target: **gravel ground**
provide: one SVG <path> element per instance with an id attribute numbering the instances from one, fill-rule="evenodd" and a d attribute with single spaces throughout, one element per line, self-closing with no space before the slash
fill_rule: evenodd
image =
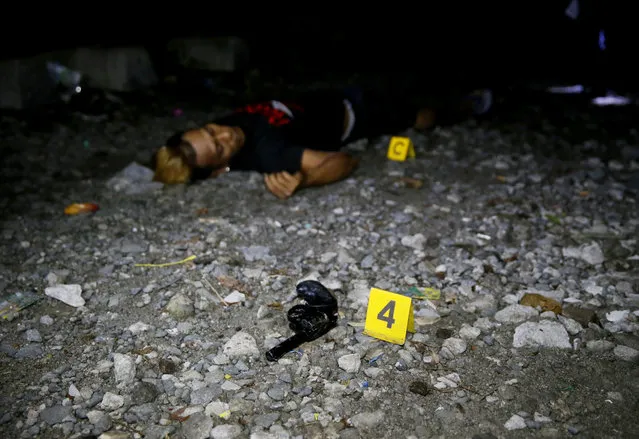
<path id="1" fill-rule="evenodd" d="M 441 128 L 424 136 L 412 133 L 418 157 L 401 164 L 384 159 L 388 137 L 349 146 L 364 158 L 361 167 L 350 179 L 331 186 L 302 191 L 290 200 L 280 202 L 264 191 L 259 175 L 236 173 L 194 186 L 162 188 L 148 182 L 133 162 L 145 163 L 151 150 L 174 129 L 212 117 L 218 110 L 182 103 L 173 107 L 155 95 L 153 106 L 128 106 L 108 121 L 3 118 L 2 220 L 0 286 L 3 295 L 34 293 L 39 301 L 6 317 L 0 325 L 0 436 L 6 438 L 327 438 L 378 438 L 638 437 L 639 353 L 639 217 L 638 200 L 639 148 L 630 110 L 605 111 L 554 102 L 502 103 L 503 112 L 492 120 Z M 316 279 L 337 292 L 341 312 L 338 327 L 273 364 L 265 360 L 265 351 L 289 335 L 285 313 L 294 303 L 295 285 L 303 279 Z M 411 294 L 429 287 L 440 295 L 414 299 L 416 330 L 401 347 L 362 334 L 370 287 Z M 74 202 L 95 202 L 101 208 L 92 215 L 64 216 L 64 207 Z M 176 262 L 191 256 L 197 258 L 179 265 L 146 268 L 134 264 Z"/>

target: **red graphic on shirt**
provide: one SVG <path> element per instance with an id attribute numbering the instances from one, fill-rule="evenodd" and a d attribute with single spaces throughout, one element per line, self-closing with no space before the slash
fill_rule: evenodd
<path id="1" fill-rule="evenodd" d="M 271 102 L 264 103 L 250 104 L 236 110 L 239 112 L 245 112 L 251 114 L 259 114 L 265 117 L 270 125 L 275 126 L 282 126 L 290 123 L 292 119 L 287 113 L 273 106 Z M 303 108 L 296 104 L 288 103 L 282 103 L 289 109 L 302 112 Z"/>

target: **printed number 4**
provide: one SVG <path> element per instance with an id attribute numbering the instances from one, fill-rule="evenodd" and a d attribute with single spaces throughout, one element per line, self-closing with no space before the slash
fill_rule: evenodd
<path id="1" fill-rule="evenodd" d="M 390 330 L 395 322 L 394 315 L 396 301 L 392 300 L 387 303 L 388 304 L 383 307 L 377 316 L 378 319 L 387 323 L 387 328 Z"/>

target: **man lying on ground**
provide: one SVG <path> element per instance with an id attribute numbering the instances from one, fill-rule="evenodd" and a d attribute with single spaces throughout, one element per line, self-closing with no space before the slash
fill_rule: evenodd
<path id="1" fill-rule="evenodd" d="M 333 183 L 348 177 L 358 165 L 358 158 L 340 150 L 344 145 L 359 139 L 394 133 L 412 127 L 423 132 L 440 123 L 461 120 L 487 111 L 492 102 L 492 93 L 487 90 L 476 91 L 459 101 L 419 109 L 385 102 L 381 99 L 366 95 L 359 89 L 341 92 L 322 92 L 293 101 L 272 101 L 247 105 L 200 128 L 176 133 L 154 155 L 153 162 L 155 173 L 154 180 L 168 184 L 188 183 L 208 178 L 214 178 L 231 171 L 255 171 L 263 174 L 266 188 L 279 199 L 286 199 L 302 188 Z"/>

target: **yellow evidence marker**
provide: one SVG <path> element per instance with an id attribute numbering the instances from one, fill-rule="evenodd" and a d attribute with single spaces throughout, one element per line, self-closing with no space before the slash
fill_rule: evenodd
<path id="1" fill-rule="evenodd" d="M 414 146 L 411 139 L 407 137 L 399 137 L 395 136 L 390 139 L 389 148 L 388 147 L 387 158 L 396 161 L 405 161 L 407 157 L 414 158 L 415 154 Z"/>
<path id="2" fill-rule="evenodd" d="M 375 288 L 370 289 L 365 325 L 363 333 L 370 336 L 395 344 L 403 345 L 406 338 L 407 332 L 414 333 L 414 311 L 412 301 L 410 297 L 405 296 Z"/>

